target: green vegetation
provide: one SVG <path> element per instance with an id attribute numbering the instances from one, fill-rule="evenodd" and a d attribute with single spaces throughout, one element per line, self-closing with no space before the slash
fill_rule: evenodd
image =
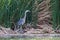
<path id="1" fill-rule="evenodd" d="M 33 11 L 32 10 L 34 2 L 34 0 L 0 0 L 0 25 L 2 25 L 6 27 L 11 27 L 13 21 L 15 24 L 18 20 L 24 16 L 24 12 L 27 10 Z M 29 14 L 26 15 L 28 16 L 26 20 L 26 22 L 31 22 L 32 20 L 32 15 L 31 17 L 32 14 L 33 13 Z"/>
<path id="2" fill-rule="evenodd" d="M 60 40 L 60 38 L 58 37 L 53 37 L 51 38 L 15 38 L 11 39 L 7 38 L 1 38 L 0 40 Z"/>
<path id="3" fill-rule="evenodd" d="M 30 10 L 32 12 L 29 14 L 27 14 L 26 23 L 30 23 L 30 22 L 35 25 L 37 22 L 37 15 L 39 10 L 37 9 L 37 5 L 43 1 L 41 0 L 0 0 L 0 25 L 4 26 L 5 27 L 11 27 L 13 22 L 15 23 L 21 18 L 24 16 L 24 12 L 27 10 Z"/>
<path id="4" fill-rule="evenodd" d="M 54 29 L 59 28 L 60 28 L 60 11 L 59 0 L 51 0 L 51 6 L 52 4 L 51 8 L 52 12 L 53 23 L 53 27 Z"/>
<path id="5" fill-rule="evenodd" d="M 0 25 L 7 27 L 11 27 L 13 21 L 15 24 L 19 19 L 23 17 L 24 15 L 25 10 L 30 10 L 31 12 L 31 14 L 27 14 L 26 23 L 28 22 L 29 24 L 30 22 L 35 25 L 37 22 L 37 17 L 39 10 L 37 7 L 37 5 L 41 3 L 43 0 L 0 0 Z M 59 6 L 60 1 L 58 0 L 51 0 L 50 4 L 51 2 L 51 6 L 52 15 L 53 23 L 53 28 L 56 29 L 58 27 L 60 27 L 60 4 Z M 28 17 L 28 15 L 29 15 L 29 16 Z"/>

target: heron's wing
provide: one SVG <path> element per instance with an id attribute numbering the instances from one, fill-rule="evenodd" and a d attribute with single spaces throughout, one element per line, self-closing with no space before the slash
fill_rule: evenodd
<path id="1" fill-rule="evenodd" d="M 20 19 L 17 23 L 17 25 L 21 25 L 23 21 L 23 19 Z"/>

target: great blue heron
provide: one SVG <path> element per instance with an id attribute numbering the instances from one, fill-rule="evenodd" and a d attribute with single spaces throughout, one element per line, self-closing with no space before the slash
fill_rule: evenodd
<path id="1" fill-rule="evenodd" d="M 25 14 L 24 17 L 19 19 L 19 21 L 17 21 L 17 28 L 14 28 L 20 30 L 22 33 L 22 26 L 25 22 L 26 18 L 26 13 L 30 12 L 30 10 L 26 10 L 24 14 Z"/>

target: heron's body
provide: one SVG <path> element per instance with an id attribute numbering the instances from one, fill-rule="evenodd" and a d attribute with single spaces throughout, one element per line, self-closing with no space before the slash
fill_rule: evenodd
<path id="1" fill-rule="evenodd" d="M 25 12 L 25 15 L 22 19 L 21 17 L 17 23 L 17 25 L 23 25 L 25 23 L 26 17 L 26 13 L 28 12 Z"/>
<path id="2" fill-rule="evenodd" d="M 22 26 L 25 22 L 26 18 L 26 13 L 31 11 L 27 10 L 26 9 L 24 17 L 19 19 L 19 21 L 17 23 L 17 28 L 20 28 L 22 31 Z"/>
<path id="3" fill-rule="evenodd" d="M 20 25 L 23 25 L 25 23 L 25 19 L 21 18 L 17 23 L 18 27 Z"/>

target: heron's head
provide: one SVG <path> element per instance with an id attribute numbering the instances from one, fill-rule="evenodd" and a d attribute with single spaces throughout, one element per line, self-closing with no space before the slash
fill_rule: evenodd
<path id="1" fill-rule="evenodd" d="M 30 13 L 30 10 L 26 10 L 25 13 Z"/>

